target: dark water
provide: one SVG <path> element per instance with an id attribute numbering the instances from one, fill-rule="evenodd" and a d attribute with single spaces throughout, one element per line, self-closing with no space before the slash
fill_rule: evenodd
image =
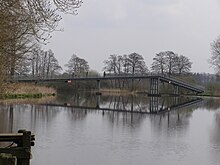
<path id="1" fill-rule="evenodd" d="M 80 95 L 70 96 L 62 96 L 54 100 L 39 102 L 37 104 L 21 103 L 2 103 L 0 111 L 0 132 L 16 132 L 20 128 L 30 130 L 36 135 L 36 144 L 32 149 L 33 157 L 31 161 L 32 165 L 99 165 L 140 165 L 153 164 L 174 165 L 178 164 L 183 165 L 188 164 L 215 165 L 219 164 L 220 160 L 220 99 L 207 99 L 192 106 L 187 106 L 180 109 L 169 109 L 170 111 L 165 113 L 149 114 L 96 110 L 90 107 L 97 107 L 97 101 L 99 108 L 114 109 L 124 109 L 138 111 L 149 111 L 150 99 L 144 96 L 130 97 L 120 96 L 114 97 L 106 96 L 102 96 L 98 99 L 94 96 Z M 175 99 L 167 100 L 159 99 L 159 107 L 171 107 L 171 103 L 176 102 Z M 184 100 L 183 98 L 178 100 Z"/>

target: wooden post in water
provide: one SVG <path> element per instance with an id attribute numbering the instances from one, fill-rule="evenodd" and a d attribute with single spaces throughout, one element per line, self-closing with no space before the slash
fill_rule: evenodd
<path id="1" fill-rule="evenodd" d="M 0 134 L 0 142 L 12 142 L 16 144 L 17 144 L 17 146 L 9 148 L 0 148 L 0 153 L 10 154 L 16 157 L 17 159 L 17 165 L 30 165 L 31 151 L 31 146 L 34 146 L 34 142 L 35 138 L 34 135 L 32 135 L 30 131 L 23 130 L 19 130 L 17 134 Z"/>
<path id="2" fill-rule="evenodd" d="M 25 157 L 21 158 L 17 158 L 17 165 L 28 165 L 30 164 L 31 152 L 31 132 L 29 131 L 21 130 L 17 132 L 19 133 L 23 133 L 22 140 L 21 140 L 19 144 L 18 142 L 18 147 L 24 148 L 26 150 L 26 154 L 27 154 Z"/>

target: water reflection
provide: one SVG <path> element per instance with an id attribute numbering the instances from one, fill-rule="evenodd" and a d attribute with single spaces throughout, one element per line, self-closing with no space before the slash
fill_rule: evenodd
<path id="1" fill-rule="evenodd" d="M 129 128 L 131 128 L 135 129 L 140 127 L 143 122 L 146 118 L 146 115 L 144 114 L 133 113 L 129 113 L 125 112 L 126 113 L 118 112 L 111 111 L 105 112 L 103 111 L 104 118 L 108 118 L 107 119 L 112 126 L 117 126 L 117 127 L 121 125 L 121 126 Z"/>
<path id="2" fill-rule="evenodd" d="M 54 119 L 59 111 L 60 108 L 47 106 L 43 105 L 39 105 L 21 104 L 14 104 L 16 105 L 10 104 L 1 104 L 0 107 L 0 133 L 9 133 L 16 132 L 20 129 L 27 128 L 27 130 L 35 130 L 35 126 L 39 123 L 37 122 L 44 122 L 46 126 L 47 125 Z"/>
<path id="3" fill-rule="evenodd" d="M 33 156 L 32 165 L 47 164 L 52 164 L 57 165 L 65 162 L 65 164 L 77 164 L 81 165 L 88 164 L 104 164 L 108 165 L 115 164 L 138 164 L 142 165 L 147 164 L 193 164 L 197 163 L 204 164 L 217 164 L 220 160 L 219 156 L 220 152 L 220 104 L 219 99 L 206 99 L 202 102 L 196 98 L 151 98 L 144 96 L 99 96 L 88 94 L 71 95 L 65 100 L 63 95 L 54 100 L 47 100 L 33 104 L 23 103 L 0 103 L 0 132 L 17 132 L 18 129 L 24 128 L 30 130 L 36 134 L 36 145 L 33 149 Z M 157 112 L 152 114 L 136 113 L 130 112 L 152 112 Z M 115 111 L 120 108 L 122 111 Z M 154 108 L 151 108 L 152 104 Z"/>
<path id="4" fill-rule="evenodd" d="M 79 120 L 83 120 L 87 115 L 87 109 L 83 109 L 71 108 L 63 108 L 67 110 L 68 115 L 70 119 L 75 121 Z"/>
<path id="5" fill-rule="evenodd" d="M 184 134 L 189 125 L 190 118 L 192 117 L 193 109 L 185 109 L 187 110 L 177 111 L 173 111 L 171 112 L 158 115 L 151 116 L 150 120 L 151 122 L 152 128 L 154 131 L 155 132 L 159 134 L 157 135 L 161 135 L 165 133 L 169 136 L 173 134 L 176 134 L 176 131 L 178 131 L 178 135 Z"/>
<path id="6" fill-rule="evenodd" d="M 106 96 L 94 95 L 86 93 L 87 94 L 79 94 L 73 95 L 66 100 L 61 100 L 58 98 L 57 100 L 45 100 L 45 103 L 41 102 L 37 102 L 36 104 L 18 103 L 20 104 L 4 103 L 4 102 L 0 104 L 0 132 L 16 132 L 19 128 L 17 126 L 21 127 L 26 124 L 32 129 L 39 123 L 36 122 L 42 122 L 48 126 L 61 110 L 67 110 L 69 116 L 71 120 L 82 120 L 86 117 L 88 113 L 97 113 L 96 110 L 99 110 L 102 114 L 103 117 L 107 118 L 110 122 L 115 124 L 120 123 L 134 127 L 140 125 L 142 121 L 147 116 L 140 114 L 135 114 L 130 112 L 147 113 L 156 113 L 166 111 L 170 111 L 170 113 L 166 115 L 154 116 L 151 117 L 151 122 L 158 126 L 162 125 L 163 127 L 166 125 L 169 127 L 181 125 L 181 123 L 188 123 L 184 118 L 186 118 L 190 115 L 183 114 L 180 111 L 176 112 L 170 110 L 176 110 L 180 108 L 186 108 L 186 106 L 191 106 L 196 104 L 193 103 L 197 103 L 202 100 L 195 98 L 181 98 L 171 97 L 167 98 L 151 97 L 150 98 L 145 96 L 140 97 L 131 95 L 132 96 Z M 209 104 L 213 106 L 213 102 L 210 101 L 205 104 L 209 107 Z M 187 114 L 190 114 L 191 110 L 189 107 Z M 63 96 L 59 98 L 63 99 Z M 162 122 L 167 122 L 165 124 Z M 119 113 L 124 112 L 126 113 Z"/>
<path id="7" fill-rule="evenodd" d="M 49 104 L 47 105 L 54 106 L 60 106 L 91 110 L 114 111 L 128 112 L 147 113 L 156 113 L 168 111 L 172 110 L 183 109 L 194 105 L 194 106 L 201 102 L 202 100 L 201 98 L 193 97 L 148 97 L 144 95 L 140 96 L 130 95 L 126 96 L 116 95 L 118 96 L 106 95 L 94 95 L 90 93 L 84 94 L 78 94 L 74 95 L 67 100 L 65 100 L 69 102 L 65 102 L 59 101 L 54 104 Z"/>
<path id="8" fill-rule="evenodd" d="M 5 133 L 12 132 L 13 128 L 13 105 L 8 105 L 10 106 L 2 107 L 1 106 L 0 117 L 0 133 Z"/>
<path id="9" fill-rule="evenodd" d="M 203 106 L 203 107 L 208 110 L 218 110 L 220 107 L 220 103 L 219 98 L 207 98 L 206 100 L 205 98 L 205 102 Z"/>

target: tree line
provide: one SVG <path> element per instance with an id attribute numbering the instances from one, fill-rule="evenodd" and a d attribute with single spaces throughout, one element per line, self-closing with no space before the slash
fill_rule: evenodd
<path id="1" fill-rule="evenodd" d="M 109 55 L 108 59 L 103 61 L 103 71 L 106 75 L 110 74 L 119 75 L 123 75 L 128 74 L 132 75 L 137 74 L 146 74 L 150 73 L 157 74 L 161 74 L 169 76 L 173 75 L 176 76 L 180 76 L 192 74 L 195 79 L 196 80 L 202 80 L 200 82 L 206 83 L 211 81 L 209 80 L 219 80 L 218 76 L 214 78 L 209 74 L 199 73 L 194 73 L 193 75 L 191 72 L 192 63 L 188 57 L 175 53 L 171 51 L 164 51 L 156 54 L 150 67 L 147 67 L 145 62 L 143 56 L 137 53 L 133 53 L 126 55 L 119 55 L 113 54 Z M 67 69 L 64 71 L 62 67 L 61 67 L 52 50 L 45 51 L 40 48 L 42 47 L 35 47 L 34 49 L 25 56 L 24 56 L 19 60 L 16 61 L 16 65 L 11 71 L 11 75 L 18 76 L 33 78 L 52 78 L 61 76 L 65 75 L 70 76 L 85 76 L 97 74 L 99 73 L 95 71 L 92 71 L 87 60 L 81 58 L 75 54 L 73 54 L 65 66 Z"/>
<path id="2" fill-rule="evenodd" d="M 164 52 L 157 53 L 153 59 L 153 63 L 151 65 L 151 72 L 159 74 L 165 74 L 169 75 L 176 74 L 182 75 L 180 74 L 188 73 L 191 71 L 192 63 L 188 57 L 181 55 L 179 55 L 171 51 L 164 51 Z M 132 74 L 143 73 L 147 73 L 150 71 L 149 70 L 145 63 L 143 56 L 137 53 L 130 53 L 132 54 L 120 56 L 122 55 L 110 55 L 108 59 L 104 61 L 105 66 L 104 67 L 104 71 L 116 74 L 128 73 Z"/>
<path id="3" fill-rule="evenodd" d="M 38 76 L 45 78 L 60 76 L 62 72 L 62 68 L 59 64 L 57 59 L 56 59 L 52 50 L 45 51 L 38 47 L 33 49 L 28 55 L 23 57 L 22 60 L 18 61 L 18 65 L 13 68 L 13 76 L 16 72 L 19 75 L 23 75 L 30 76 L 34 78 Z M 138 74 L 142 74 L 149 73 L 150 71 L 146 65 L 143 56 L 137 53 L 132 53 L 127 55 L 117 55 L 115 54 L 109 55 L 108 59 L 104 60 L 103 63 L 104 64 L 103 71 L 107 74 L 132 74 L 130 75 Z M 171 51 L 164 51 L 166 52 L 161 52 L 155 55 L 153 62 L 150 68 L 153 73 L 170 75 L 175 74 L 179 74 L 179 75 L 190 72 L 192 63 L 188 58 L 182 55 L 179 55 Z M 65 72 L 70 75 L 76 74 L 74 75 L 83 76 L 90 71 L 90 67 L 88 63 L 85 59 L 79 57 L 75 54 L 73 54 L 66 65 L 67 69 Z"/>

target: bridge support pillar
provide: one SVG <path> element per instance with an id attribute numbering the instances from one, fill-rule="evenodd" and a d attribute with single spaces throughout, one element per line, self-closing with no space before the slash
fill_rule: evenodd
<path id="1" fill-rule="evenodd" d="M 159 108 L 159 97 L 150 97 L 150 105 L 149 110 L 150 108 L 150 113 L 154 113 L 158 112 Z"/>
<path id="2" fill-rule="evenodd" d="M 100 95 L 97 95 L 96 98 L 96 108 L 99 109 L 100 107 Z"/>
<path id="3" fill-rule="evenodd" d="M 179 96 L 174 96 L 173 99 L 173 105 L 178 105 L 179 103 Z"/>
<path id="4" fill-rule="evenodd" d="M 174 89 L 173 93 L 174 92 L 173 94 L 175 95 L 179 95 L 179 86 L 175 85 L 174 85 L 173 89 Z"/>
<path id="5" fill-rule="evenodd" d="M 159 78 L 150 78 L 150 91 L 148 95 L 151 96 L 160 96 L 159 91 Z"/>
<path id="6" fill-rule="evenodd" d="M 97 80 L 97 89 L 96 93 L 97 95 L 101 95 L 100 88 L 100 80 Z"/>

